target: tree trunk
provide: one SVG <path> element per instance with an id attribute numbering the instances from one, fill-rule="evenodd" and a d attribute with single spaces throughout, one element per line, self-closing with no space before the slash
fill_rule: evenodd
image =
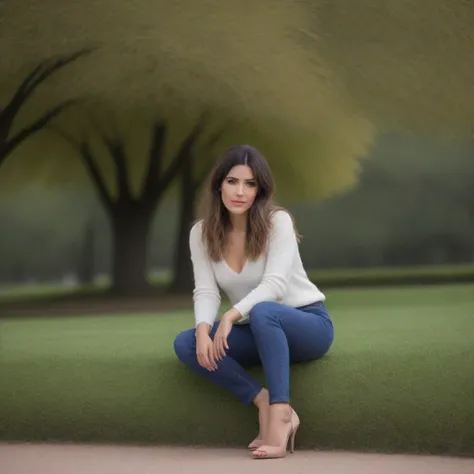
<path id="1" fill-rule="evenodd" d="M 195 202 L 198 188 L 197 184 L 192 178 L 192 171 L 191 166 L 185 166 L 182 172 L 181 179 L 181 192 L 180 203 L 178 232 L 173 265 L 173 280 L 171 286 L 171 292 L 176 294 L 185 293 L 192 291 L 194 283 L 193 278 L 192 266 L 190 258 L 189 241 L 189 232 L 195 218 Z"/>
<path id="2" fill-rule="evenodd" d="M 78 260 L 78 268 L 77 272 L 80 283 L 84 285 L 92 284 L 94 279 L 95 269 L 95 230 L 93 220 L 89 219 L 86 223 L 79 251 Z"/>
<path id="3" fill-rule="evenodd" d="M 113 255 L 112 282 L 112 292 L 119 296 L 138 296 L 150 293 L 151 289 L 147 276 L 147 254 L 149 233 L 151 225 L 152 213 L 147 208 L 136 205 L 118 205 L 115 211 L 111 216 L 112 222 Z"/>

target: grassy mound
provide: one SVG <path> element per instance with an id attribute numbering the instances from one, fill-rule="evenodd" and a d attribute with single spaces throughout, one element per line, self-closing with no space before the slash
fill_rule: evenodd
<path id="1" fill-rule="evenodd" d="M 172 346 L 175 333 L 192 325 L 192 313 L 177 313 L 164 315 L 125 315 L 98 317 L 6 320 L 0 321 L 0 439 L 6 440 L 229 445 L 245 446 L 257 434 L 254 408 L 241 405 L 230 395 L 206 383 L 188 371 L 175 359 Z M 292 402 L 303 420 L 297 440 L 298 447 L 389 452 L 417 452 L 474 455 L 474 344 L 474 286 L 435 287 L 328 292 L 328 304 L 336 329 L 336 339 L 330 354 L 321 361 L 292 367 Z M 261 369 L 252 372 L 262 379 Z"/>

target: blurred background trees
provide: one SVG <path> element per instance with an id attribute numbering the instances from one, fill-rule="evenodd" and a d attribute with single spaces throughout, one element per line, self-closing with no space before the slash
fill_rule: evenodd
<path id="1" fill-rule="evenodd" d="M 474 262 L 474 155 L 472 136 L 474 117 L 472 33 L 474 6 L 460 0 L 361 2 L 292 1 L 270 2 L 174 2 L 138 0 L 130 4 L 119 1 L 65 3 L 58 0 L 1 3 L 2 33 L 0 212 L 0 283 L 16 284 L 31 281 L 59 281 L 89 283 L 106 278 L 115 294 L 141 295 L 150 291 L 150 283 L 164 277 L 173 293 L 189 292 L 192 284 L 187 240 L 201 186 L 215 159 L 228 145 L 250 142 L 264 151 L 276 175 L 279 201 L 292 209 L 304 238 L 300 248 L 308 268 L 355 268 L 470 263 Z"/>

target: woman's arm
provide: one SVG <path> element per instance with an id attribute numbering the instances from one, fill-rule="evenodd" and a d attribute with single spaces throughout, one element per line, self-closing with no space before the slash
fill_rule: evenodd
<path id="1" fill-rule="evenodd" d="M 286 211 L 277 211 L 273 216 L 273 228 L 268 247 L 266 267 L 260 284 L 233 307 L 236 310 L 245 318 L 256 303 L 266 301 L 278 301 L 285 293 L 291 273 L 293 262 L 298 248 L 298 244 L 291 216 Z"/>
<path id="2" fill-rule="evenodd" d="M 203 326 L 208 334 L 213 325 L 218 313 L 221 301 L 220 294 L 215 278 L 211 263 L 203 244 L 201 237 L 201 223 L 197 222 L 192 228 L 190 232 L 189 242 L 194 278 L 194 287 L 193 294 L 195 321 L 195 327 L 201 329 Z"/>

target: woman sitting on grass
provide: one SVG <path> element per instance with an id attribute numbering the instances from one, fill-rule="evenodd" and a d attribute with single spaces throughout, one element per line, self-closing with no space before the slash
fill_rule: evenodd
<path id="1" fill-rule="evenodd" d="M 255 459 L 285 457 L 289 439 L 293 452 L 295 434 L 301 420 L 290 405 L 289 384 L 289 363 L 316 360 L 327 353 L 333 341 L 334 334 L 333 325 L 324 304 L 325 296 L 308 278 L 300 258 L 297 233 L 292 218 L 288 212 L 273 203 L 274 181 L 267 162 L 257 149 L 250 146 L 236 146 L 227 150 L 214 166 L 204 197 L 202 218 L 190 230 L 190 248 L 195 282 L 194 299 L 195 327 L 178 334 L 173 347 L 178 357 L 186 366 L 222 388 L 231 391 L 242 403 L 253 403 L 258 409 L 259 435 L 249 446 Z M 261 363 L 268 388 L 263 387 L 242 368 Z M 225 292 L 233 306 L 217 321 L 220 304 L 219 286 Z"/>

